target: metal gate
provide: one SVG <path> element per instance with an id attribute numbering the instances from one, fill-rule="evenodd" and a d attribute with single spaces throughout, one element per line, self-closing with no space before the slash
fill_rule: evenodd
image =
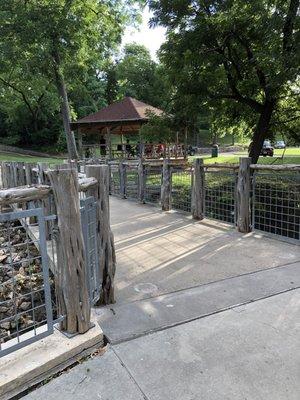
<path id="1" fill-rule="evenodd" d="M 45 218 L 42 208 L 30 209 L 32 210 L 16 211 L 0 214 L 0 239 L 1 243 L 0 250 L 0 356 L 3 356 L 49 335 L 53 333 L 53 320 L 46 241 L 45 230 Z M 32 239 L 29 235 L 28 230 L 33 224 L 38 227 L 39 233 L 38 239 Z"/>
<path id="2" fill-rule="evenodd" d="M 86 256 L 87 274 L 88 284 L 90 300 L 92 305 L 96 304 L 100 297 L 100 289 L 102 285 L 102 276 L 100 276 L 99 264 L 99 260 L 97 248 L 97 229 L 96 220 L 97 204 L 92 196 L 87 198 L 80 199 L 82 228 L 86 251 L 85 258 Z"/>

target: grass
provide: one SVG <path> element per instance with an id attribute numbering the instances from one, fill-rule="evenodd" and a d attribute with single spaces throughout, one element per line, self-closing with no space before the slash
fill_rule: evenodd
<path id="1" fill-rule="evenodd" d="M 43 162 L 47 163 L 56 164 L 62 163 L 62 159 L 57 158 L 39 157 L 29 156 L 16 154 L 14 153 L 1 153 L 0 151 L 0 161 L 25 162 L 32 163 Z"/>
<path id="2" fill-rule="evenodd" d="M 280 149 L 275 149 L 274 153 L 274 157 L 260 157 L 258 163 L 263 164 L 300 164 L 300 147 L 295 147 L 293 148 L 289 148 L 284 152 Z M 233 153 L 235 154 L 230 153 L 228 154 L 222 153 L 219 157 L 213 158 L 209 155 L 201 156 L 204 160 L 204 164 L 225 163 L 239 163 L 239 158 L 248 155 L 247 152 L 242 152 L 240 153 Z M 198 156 L 190 157 L 190 161 L 194 158 L 200 156 Z M 282 157 L 284 153 L 284 157 Z"/>

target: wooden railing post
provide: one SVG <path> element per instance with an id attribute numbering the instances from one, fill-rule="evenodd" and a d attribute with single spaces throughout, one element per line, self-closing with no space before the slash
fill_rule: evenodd
<path id="1" fill-rule="evenodd" d="M 138 168 L 138 201 L 142 203 L 146 202 L 145 201 L 145 197 L 146 177 L 146 167 L 144 163 L 142 158 L 139 159 Z"/>
<path id="2" fill-rule="evenodd" d="M 169 211 L 171 208 L 172 201 L 171 194 L 172 191 L 171 186 L 171 178 L 172 180 L 171 171 L 171 167 L 168 159 L 165 159 L 163 162 L 162 178 L 161 195 L 161 200 L 162 210 L 165 211 Z"/>
<path id="3" fill-rule="evenodd" d="M 237 223 L 237 228 L 239 232 L 243 233 L 247 233 L 251 231 L 251 225 L 250 202 L 251 181 L 250 170 L 251 158 L 247 157 L 241 157 L 240 162 L 237 185 L 236 196 Z"/>
<path id="4" fill-rule="evenodd" d="M 191 206 L 193 218 L 197 220 L 202 220 L 204 217 L 205 190 L 205 175 L 204 170 L 203 159 L 197 158 L 194 162 L 194 175 L 192 191 L 192 206 Z"/>
<path id="5" fill-rule="evenodd" d="M 120 186 L 120 195 L 122 198 L 126 198 L 126 165 L 122 160 L 119 164 L 119 168 Z"/>
<path id="6" fill-rule="evenodd" d="M 45 172 L 49 169 L 49 165 L 50 164 L 41 162 L 37 164 L 38 170 L 38 183 L 42 185 L 49 185 L 50 181 L 48 176 Z M 41 201 L 41 204 L 44 210 L 44 212 L 46 216 L 51 215 L 51 201 L 50 194 L 49 196 Z M 50 223 L 46 221 L 46 239 L 49 240 L 50 238 Z"/>
<path id="7" fill-rule="evenodd" d="M 78 333 L 85 333 L 90 327 L 90 314 L 91 310 L 87 278 L 84 241 L 82 231 L 78 190 L 78 183 L 77 172 L 75 169 L 49 170 L 48 175 L 51 183 L 56 205 L 57 213 L 58 234 L 57 247 L 57 265 L 56 288 L 58 300 L 59 313 L 65 317 L 61 324 L 61 329 L 71 334 Z"/>
<path id="8" fill-rule="evenodd" d="M 115 302 L 114 293 L 114 280 L 116 265 L 114 238 L 110 226 L 109 195 L 109 167 L 106 165 L 88 165 L 86 168 L 86 174 L 87 178 L 96 178 L 99 184 L 88 190 L 87 194 L 94 197 L 94 198 L 97 203 L 97 237 L 99 261 L 100 275 L 102 278 L 102 285 L 100 299 L 97 305 L 105 304 L 110 304 Z"/>

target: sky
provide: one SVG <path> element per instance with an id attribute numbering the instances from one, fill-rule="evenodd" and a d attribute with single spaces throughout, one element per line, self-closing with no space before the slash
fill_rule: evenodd
<path id="1" fill-rule="evenodd" d="M 152 15 L 147 6 L 143 12 L 143 20 L 141 26 L 137 29 L 131 27 L 127 28 L 123 37 L 122 46 L 128 43 L 136 42 L 145 46 L 150 52 L 153 59 L 157 61 L 156 53 L 157 51 L 165 40 L 165 28 L 159 27 L 149 29 L 148 22 Z"/>

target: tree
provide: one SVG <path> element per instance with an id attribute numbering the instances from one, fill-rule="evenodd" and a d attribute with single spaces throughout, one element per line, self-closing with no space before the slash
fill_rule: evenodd
<path id="1" fill-rule="evenodd" d="M 132 43 L 125 46 L 122 57 L 117 63 L 115 67 L 117 82 L 118 80 L 118 96 L 121 98 L 127 95 L 136 98 L 153 106 L 164 108 L 168 101 L 170 90 L 170 86 L 165 76 L 162 66 L 153 61 L 149 52 L 145 46 L 134 43 Z"/>
<path id="2" fill-rule="evenodd" d="M 235 113 L 242 115 L 241 120 L 252 128 L 252 144 L 250 155 L 253 162 L 257 162 L 264 139 L 268 136 L 280 109 L 281 98 L 286 95 L 299 73 L 299 22 L 299 0 L 202 0 L 196 1 L 150 0 L 149 4 L 154 13 L 153 23 L 158 23 L 168 27 L 168 38 L 166 44 L 162 46 L 161 57 L 167 68 L 178 95 L 194 96 L 200 106 L 206 105 L 214 107 L 220 113 L 227 113 L 234 103 Z"/>
<path id="3" fill-rule="evenodd" d="M 1 82 L 10 87 L 16 92 L 20 91 L 19 86 L 15 85 L 15 81 L 22 81 L 22 72 L 27 71 L 29 75 L 39 74 L 48 83 L 40 88 L 43 93 L 48 90 L 48 84 L 55 86 L 60 108 L 70 158 L 77 158 L 76 144 L 70 128 L 71 112 L 69 102 L 67 85 L 76 78 L 75 73 L 82 75 L 89 69 L 97 70 L 107 55 L 120 41 L 124 27 L 131 17 L 136 17 L 139 5 L 144 1 L 125 0 L 123 1 L 111 0 L 56 0 L 11 0 L 3 5 L 0 11 L 0 49 L 4 57 L 4 62 L 0 69 Z M 30 109 L 22 89 L 21 97 Z M 26 81 L 22 84 L 26 86 Z"/>

